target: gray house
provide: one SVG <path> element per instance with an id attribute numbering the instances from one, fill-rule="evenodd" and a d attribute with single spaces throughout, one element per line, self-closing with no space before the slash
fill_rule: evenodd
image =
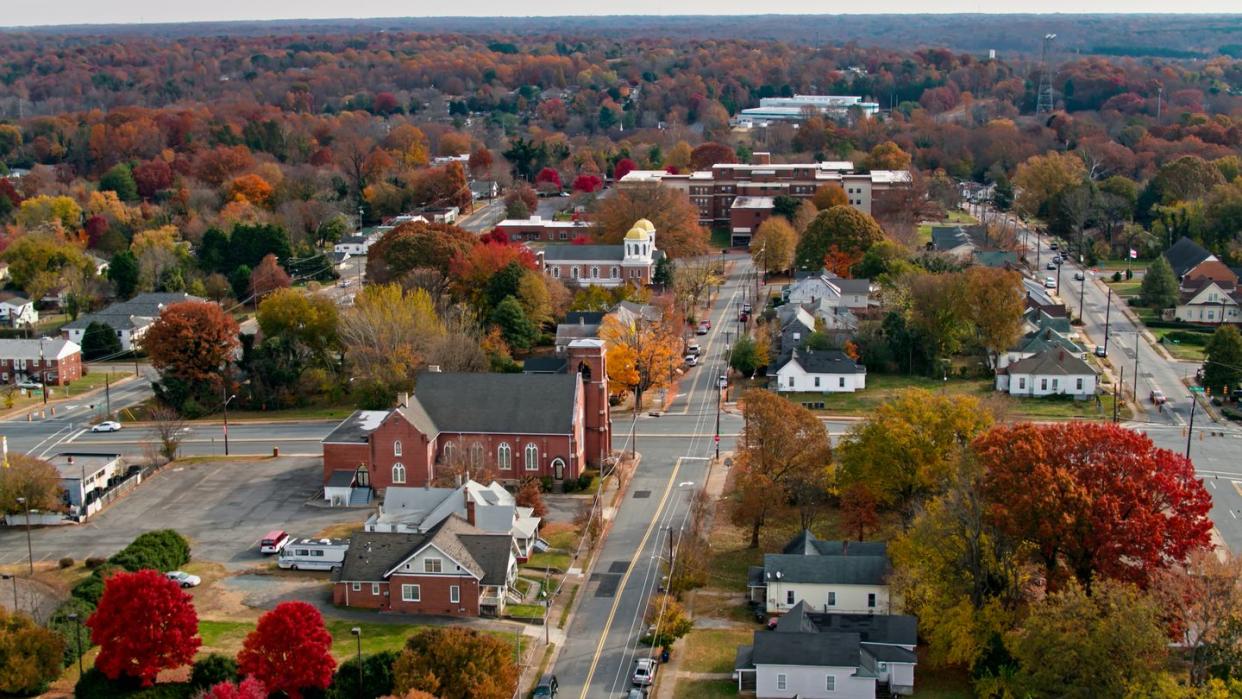
<path id="1" fill-rule="evenodd" d="M 755 631 L 752 644 L 738 647 L 733 676 L 740 691 L 753 691 L 758 699 L 873 699 L 878 696 L 913 694 L 918 622 L 910 615 L 815 614 L 805 603 L 799 603 L 778 621 L 773 629 Z"/>

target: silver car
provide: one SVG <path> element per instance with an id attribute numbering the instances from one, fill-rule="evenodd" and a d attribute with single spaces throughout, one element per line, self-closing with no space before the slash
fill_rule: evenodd
<path id="1" fill-rule="evenodd" d="M 200 577 L 186 573 L 182 571 L 170 571 L 164 575 L 170 580 L 179 584 L 183 588 L 197 587 L 202 582 Z"/>

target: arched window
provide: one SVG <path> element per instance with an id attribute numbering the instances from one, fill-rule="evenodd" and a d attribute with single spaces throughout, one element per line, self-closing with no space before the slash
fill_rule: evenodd
<path id="1" fill-rule="evenodd" d="M 510 470 L 512 466 L 511 453 L 511 447 L 506 442 L 499 445 L 497 452 L 497 457 L 498 467 L 502 470 Z"/>
<path id="2" fill-rule="evenodd" d="M 395 463 L 392 468 L 392 484 L 404 484 L 406 481 L 406 469 L 401 463 Z"/>
<path id="3" fill-rule="evenodd" d="M 598 279 L 600 276 L 600 271 L 598 266 L 592 266 L 590 269 L 590 274 L 592 279 Z"/>
<path id="4" fill-rule="evenodd" d="M 561 481 L 564 477 L 564 461 L 559 457 L 553 460 L 552 465 L 554 478 Z"/>
<path id="5" fill-rule="evenodd" d="M 573 279 L 579 279 L 579 270 L 577 266 L 571 266 L 571 275 Z"/>
<path id="6" fill-rule="evenodd" d="M 529 471 L 534 471 L 539 469 L 539 454 L 537 446 L 533 443 L 526 446 L 524 455 L 525 469 Z"/>
<path id="7" fill-rule="evenodd" d="M 560 267 L 558 266 L 551 267 L 552 275 L 555 278 L 560 278 Z"/>
<path id="8" fill-rule="evenodd" d="M 442 457 L 444 463 L 448 464 L 452 464 L 454 460 L 455 445 L 450 442 L 444 445 Z"/>
<path id="9" fill-rule="evenodd" d="M 483 445 L 479 442 L 474 442 L 471 447 L 470 458 L 472 467 L 477 468 L 482 467 L 484 459 L 484 450 Z"/>
<path id="10" fill-rule="evenodd" d="M 613 266 L 611 269 L 610 275 L 612 279 L 618 279 L 620 275 L 620 271 L 617 266 Z"/>
<path id="11" fill-rule="evenodd" d="M 402 457 L 402 444 L 400 440 L 396 440 L 393 444 L 393 455 L 397 457 Z"/>
<path id="12" fill-rule="evenodd" d="M 584 383 L 590 383 L 591 379 L 591 370 L 589 365 L 585 362 L 580 362 L 578 369 L 578 371 L 581 375 Z"/>

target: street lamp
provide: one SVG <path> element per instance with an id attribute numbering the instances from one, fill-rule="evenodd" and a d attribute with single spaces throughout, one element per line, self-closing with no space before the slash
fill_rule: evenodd
<path id="1" fill-rule="evenodd" d="M 363 667 L 361 649 L 361 627 L 352 627 L 349 632 L 356 638 L 357 647 L 358 682 L 357 695 L 358 699 L 363 699 L 364 694 L 363 685 Z"/>
<path id="2" fill-rule="evenodd" d="M 81 631 L 81 622 L 78 614 L 70 612 L 66 617 L 75 623 L 75 632 L 78 664 L 79 668 L 79 678 L 84 674 L 82 656 Z"/>
<path id="3" fill-rule="evenodd" d="M 27 498 L 23 497 L 17 497 L 15 501 L 25 509 L 26 531 L 26 535 L 28 547 L 28 552 L 29 574 L 33 577 L 33 554 L 30 530 L 30 509 L 28 503 Z"/>
<path id="4" fill-rule="evenodd" d="M 224 448 L 224 453 L 227 457 L 229 454 L 228 427 L 228 406 L 231 401 L 236 398 L 236 393 L 226 398 L 223 403 L 223 426 Z"/>

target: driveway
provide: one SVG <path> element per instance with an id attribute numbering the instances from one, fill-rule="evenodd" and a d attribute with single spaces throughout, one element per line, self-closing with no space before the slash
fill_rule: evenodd
<path id="1" fill-rule="evenodd" d="M 331 525 L 346 522 L 361 523 L 370 511 L 363 509 L 332 509 L 315 505 L 321 492 L 321 460 L 311 457 L 284 457 L 276 459 L 189 462 L 170 466 L 140 485 L 136 490 L 84 525 L 67 525 L 33 530 L 31 535 L 35 561 L 53 560 L 68 556 L 80 561 L 90 556 L 105 557 L 117 552 L 144 531 L 172 527 L 190 539 L 194 558 L 222 563 L 230 570 L 242 570 L 266 560 L 256 551 L 259 538 L 271 529 L 285 529 L 293 536 L 310 536 Z M 0 532 L 0 566 L 18 563 L 26 560 L 25 531 L 20 527 Z"/>

